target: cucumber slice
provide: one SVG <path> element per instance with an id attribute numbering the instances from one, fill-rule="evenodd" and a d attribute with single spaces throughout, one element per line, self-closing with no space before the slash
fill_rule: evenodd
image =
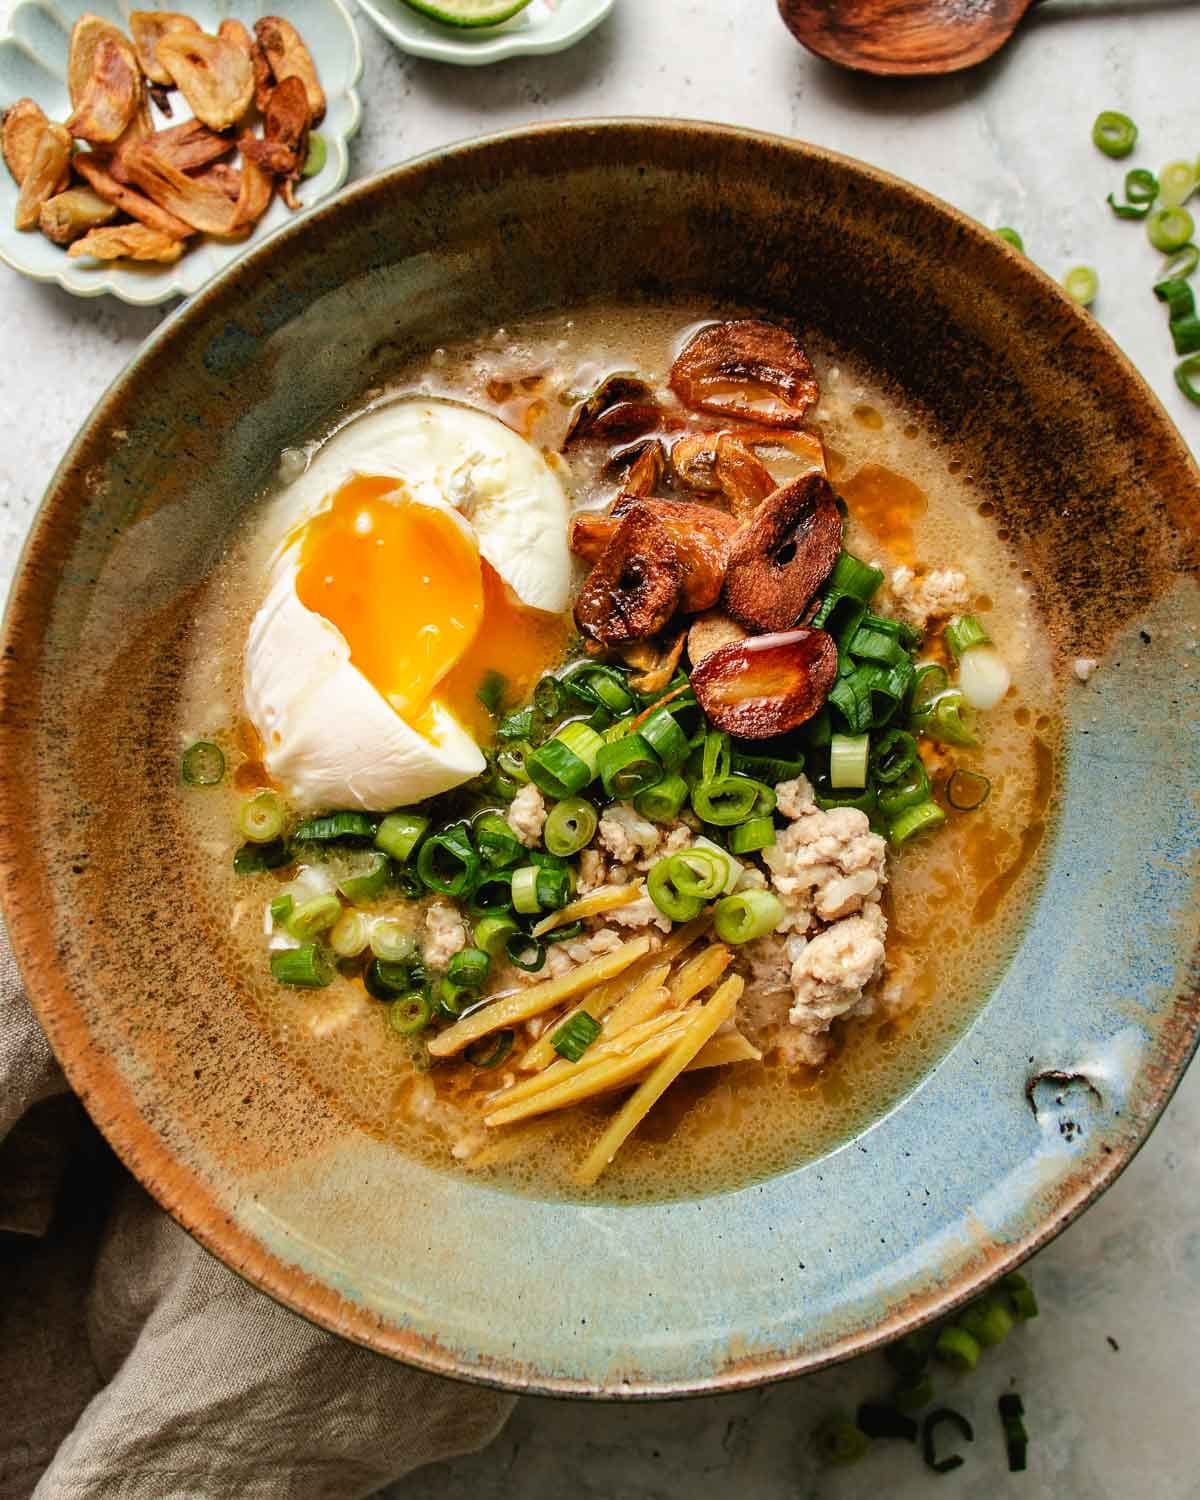
<path id="1" fill-rule="evenodd" d="M 410 8 L 439 22 L 457 28 L 470 28 L 496 25 L 511 18 L 526 8 L 532 0 L 404 0 Z"/>

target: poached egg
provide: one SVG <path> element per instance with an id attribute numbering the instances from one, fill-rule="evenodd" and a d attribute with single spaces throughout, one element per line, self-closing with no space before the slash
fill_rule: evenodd
<path id="1" fill-rule="evenodd" d="M 263 765 L 297 807 L 306 811 L 335 807 L 380 811 L 416 802 L 458 785 L 483 770 L 493 720 L 476 695 L 491 672 L 504 677 L 506 703 L 526 700 L 540 673 L 560 659 L 568 634 L 571 564 L 567 542 L 568 504 L 559 479 L 539 451 L 491 415 L 445 400 L 419 398 L 380 408 L 338 430 L 279 499 L 266 518 L 273 550 L 264 600 L 250 627 L 243 663 L 246 713 L 263 743 Z"/>

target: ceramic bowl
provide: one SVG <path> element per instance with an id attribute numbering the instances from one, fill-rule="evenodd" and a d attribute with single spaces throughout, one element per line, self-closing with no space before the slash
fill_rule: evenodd
<path id="1" fill-rule="evenodd" d="M 0 669 L 0 866 L 4 907 L 31 998 L 72 1084 L 132 1172 L 206 1246 L 271 1295 L 334 1331 L 428 1369 L 526 1390 L 606 1396 L 668 1395 L 749 1385 L 849 1356 L 944 1312 L 1046 1241 L 1112 1181 L 1146 1138 L 1196 1044 L 1197 907 L 1191 866 L 1198 843 L 1196 523 L 1200 476 L 1154 396 L 1098 325 L 994 234 L 908 185 L 822 149 L 712 126 L 663 122 L 581 123 L 520 131 L 439 153 L 357 185 L 234 264 L 156 332 L 91 414 L 49 487 L 12 596 Z M 905 1099 L 837 1149 L 781 1175 L 710 1197 L 627 1206 L 541 1201 L 424 1167 L 362 1132 L 269 1042 L 240 998 L 243 982 L 178 850 L 174 705 L 195 590 L 278 458 L 430 345 L 589 298 L 667 294 L 740 302 L 794 320 L 878 369 L 961 452 L 1023 561 L 1062 676 L 1064 740 L 1043 885 L 987 1003 Z M 1080 655 L 1101 661 L 1086 685 L 1070 672 Z"/>
<path id="2" fill-rule="evenodd" d="M 36 231 L 19 232 L 12 222 L 19 188 L 0 163 L 0 262 L 36 280 L 55 283 L 75 295 L 90 297 L 111 293 L 124 302 L 151 306 L 191 292 L 295 216 L 277 196 L 248 239 L 227 243 L 204 236 L 171 265 L 75 260 Z M 139 8 L 137 0 L 22 0 L 13 10 L 8 32 L 0 37 L 0 110 L 22 96 L 32 97 L 52 119 L 65 120 L 71 112 L 65 79 L 71 27 L 85 11 L 100 15 L 128 31 L 128 13 Z M 341 0 L 296 0 L 286 11 L 313 53 L 327 99 L 327 113 L 319 128 L 328 150 L 322 171 L 302 183 L 296 195 L 305 209 L 337 190 L 347 179 L 349 168 L 348 142 L 358 130 L 362 110 L 356 88 L 363 68 L 356 29 Z M 234 16 L 249 26 L 274 8 L 267 0 L 200 0 L 179 7 L 211 33 L 225 16 Z M 170 121 L 151 106 L 159 129 L 189 117 L 177 92 Z M 142 9 L 164 8 L 150 3 Z"/>
<path id="3" fill-rule="evenodd" d="M 518 56 L 551 54 L 567 49 L 592 31 L 610 12 L 615 0 L 536 0 L 511 20 L 493 27 L 457 28 L 438 22 L 412 9 L 401 0 L 359 0 L 360 6 L 380 30 L 401 50 L 424 58 L 464 66 L 480 66 Z"/>

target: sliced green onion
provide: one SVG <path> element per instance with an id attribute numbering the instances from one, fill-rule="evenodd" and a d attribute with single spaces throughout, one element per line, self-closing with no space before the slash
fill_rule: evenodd
<path id="1" fill-rule="evenodd" d="M 776 832 L 773 819 L 769 816 L 749 818 L 746 822 L 729 829 L 729 849 L 735 854 L 745 854 L 773 846 L 776 841 Z"/>
<path id="2" fill-rule="evenodd" d="M 888 668 L 865 662 L 837 680 L 827 700 L 842 716 L 850 733 L 861 733 L 886 724 L 910 690 L 913 678 L 913 669 L 907 665 Z"/>
<path id="3" fill-rule="evenodd" d="M 857 1424 L 871 1439 L 892 1438 L 915 1442 L 919 1432 L 918 1423 L 894 1406 L 879 1402 L 863 1402 L 858 1406 L 856 1417 Z"/>
<path id="4" fill-rule="evenodd" d="M 882 570 L 877 569 L 848 553 L 842 552 L 827 580 L 826 587 L 829 591 L 856 599 L 864 605 L 868 604 L 885 577 Z"/>
<path id="5" fill-rule="evenodd" d="M 1136 125 L 1128 115 L 1114 111 L 1103 111 L 1097 116 L 1092 129 L 1092 141 L 1106 155 L 1118 159 L 1128 156 L 1133 150 L 1137 140 L 1138 132 Z"/>
<path id="6" fill-rule="evenodd" d="M 504 868 L 524 856 L 524 847 L 505 818 L 495 811 L 488 810 L 477 816 L 473 822 L 472 833 L 474 842 L 487 864 L 495 869 Z"/>
<path id="7" fill-rule="evenodd" d="M 774 795 L 771 789 L 750 778 L 730 775 L 721 780 L 699 784 L 691 790 L 691 804 L 694 811 L 703 821 L 718 826 L 731 826 L 741 823 L 754 814 L 769 810 Z"/>
<path id="8" fill-rule="evenodd" d="M 518 925 L 512 917 L 499 914 L 489 914 L 476 923 L 473 931 L 474 943 L 492 958 L 498 958 L 503 951 L 508 938 L 519 933 Z"/>
<path id="9" fill-rule="evenodd" d="M 1113 193 L 1109 193 L 1106 200 L 1115 215 L 1121 219 L 1132 220 L 1143 220 L 1148 217 L 1151 205 L 1147 203 L 1139 206 L 1119 202 Z"/>
<path id="10" fill-rule="evenodd" d="M 351 909 L 343 911 L 328 933 L 328 944 L 338 958 L 353 958 L 364 952 L 368 947 L 371 927 L 370 920 L 363 912 Z"/>
<path id="11" fill-rule="evenodd" d="M 451 957 L 447 970 L 447 975 L 453 983 L 480 988 L 486 979 L 490 968 L 490 957 L 486 950 L 474 947 L 466 947 Z"/>
<path id="12" fill-rule="evenodd" d="M 278 868 L 290 862 L 291 855 L 285 842 L 281 839 L 267 844 L 245 843 L 234 853 L 233 866 L 235 873 L 239 875 L 251 875 Z"/>
<path id="13" fill-rule="evenodd" d="M 931 799 L 905 810 L 888 823 L 888 836 L 893 845 L 902 845 L 921 832 L 929 830 L 945 822 L 945 811 Z"/>
<path id="14" fill-rule="evenodd" d="M 505 953 L 514 966 L 525 972 L 537 972 L 544 966 L 546 954 L 545 943 L 521 931 L 517 931 L 509 935 L 505 941 Z"/>
<path id="15" fill-rule="evenodd" d="M 981 1346 L 971 1334 L 958 1326 L 951 1325 L 940 1330 L 934 1344 L 934 1356 L 942 1363 L 953 1369 L 964 1372 L 974 1369 L 981 1353 Z"/>
<path id="16" fill-rule="evenodd" d="M 990 637 L 976 616 L 967 614 L 953 617 L 947 624 L 944 631 L 944 638 L 948 649 L 953 657 L 957 660 L 965 650 L 977 645 L 990 643 Z"/>
<path id="17" fill-rule="evenodd" d="M 1191 240 L 1195 230 L 1194 218 L 1186 209 L 1178 206 L 1167 206 L 1154 209 L 1146 219 L 1146 232 L 1151 244 L 1159 251 L 1166 253 L 1178 250 Z"/>
<path id="18" fill-rule="evenodd" d="M 732 755 L 729 735 L 722 731 L 709 730 L 706 734 L 703 746 L 700 776 L 700 780 L 706 783 L 725 779 L 732 771 Z"/>
<path id="19" fill-rule="evenodd" d="M 563 713 L 565 706 L 565 695 L 563 686 L 557 678 L 551 675 L 545 675 L 536 684 L 532 697 L 532 701 L 535 712 L 547 719 L 555 719 Z"/>
<path id="20" fill-rule="evenodd" d="M 1069 298 L 1081 306 L 1088 307 L 1094 302 L 1099 290 L 1099 277 L 1094 268 L 1086 265 L 1079 265 L 1069 269 L 1064 275 L 1062 284 Z"/>
<path id="21" fill-rule="evenodd" d="M 1039 1316 L 1039 1308 L 1036 1296 L 1032 1287 L 1026 1278 L 1020 1273 L 1012 1272 L 1002 1277 L 999 1286 L 1002 1294 L 1007 1297 L 1010 1311 L 1017 1321 L 1026 1321 Z"/>
<path id="22" fill-rule="evenodd" d="M 512 873 L 508 869 L 483 872 L 476 882 L 472 891 L 469 904 L 472 914 L 481 917 L 492 914 L 503 914 L 512 908 Z"/>
<path id="23" fill-rule="evenodd" d="M 474 884 L 480 870 L 480 860 L 465 830 L 460 826 L 455 826 L 424 839 L 417 858 L 417 872 L 421 880 L 429 889 L 455 897 L 463 896 Z"/>
<path id="24" fill-rule="evenodd" d="M 812 1443 L 819 1458 L 824 1464 L 842 1466 L 860 1461 L 870 1449 L 871 1441 L 865 1433 L 853 1423 L 843 1418 L 830 1418 L 820 1424 L 813 1434 Z"/>
<path id="25" fill-rule="evenodd" d="M 375 845 L 401 864 L 406 862 L 429 828 L 430 819 L 423 815 L 406 811 L 396 811 L 384 817 L 375 832 Z"/>
<path id="26" fill-rule="evenodd" d="M 211 742 L 199 741 L 190 746 L 183 754 L 181 761 L 181 776 L 184 783 L 194 787 L 205 787 L 219 784 L 224 777 L 226 764 L 224 755 L 219 746 Z"/>
<path id="27" fill-rule="evenodd" d="M 360 812 L 342 811 L 304 821 L 295 831 L 292 838 L 296 841 L 316 841 L 323 842 L 344 840 L 373 842 L 376 836 L 377 828 L 376 819 Z"/>
<path id="28" fill-rule="evenodd" d="M 1197 187 L 1197 164 L 1184 160 L 1177 160 L 1169 163 L 1161 169 L 1159 174 L 1160 200 L 1167 207 L 1178 207 L 1185 203 Z"/>
<path id="29" fill-rule="evenodd" d="M 629 733 L 602 746 L 597 758 L 598 769 L 606 795 L 619 800 L 629 799 L 661 780 L 664 773 L 662 764 L 655 753 L 639 733 Z"/>
<path id="30" fill-rule="evenodd" d="M 532 751 L 529 744 L 523 740 L 517 740 L 503 746 L 496 752 L 496 763 L 501 772 L 513 781 L 522 784 L 530 781 L 527 760 Z"/>
<path id="31" fill-rule="evenodd" d="M 829 782 L 834 789 L 851 788 L 862 788 L 866 786 L 870 740 L 867 734 L 853 735 L 833 734 L 830 747 Z"/>
<path id="32" fill-rule="evenodd" d="M 999 1397 L 998 1408 L 1005 1434 L 1006 1455 L 1010 1472 L 1025 1472 L 1027 1467 L 1028 1434 L 1023 1421 L 1024 1405 L 1021 1396 L 1013 1391 Z"/>
<path id="33" fill-rule="evenodd" d="M 337 882 L 337 890 L 349 902 L 356 905 L 365 904 L 378 898 L 388 886 L 391 873 L 391 863 L 387 855 L 380 850 L 373 850 L 364 855 L 362 867 L 355 873 L 346 876 Z"/>
<path id="34" fill-rule="evenodd" d="M 480 1038 L 465 1049 L 463 1055 L 472 1066 L 480 1070 L 487 1070 L 496 1068 L 508 1057 L 514 1044 L 515 1034 L 513 1030 L 506 1028 L 491 1035 Z"/>
<path id="35" fill-rule="evenodd" d="M 938 1460 L 936 1454 L 936 1430 L 941 1425 L 953 1425 L 965 1441 L 973 1442 L 973 1429 L 971 1423 L 959 1413 L 949 1408 L 941 1408 L 927 1415 L 923 1423 L 922 1446 L 924 1462 L 934 1472 L 940 1474 L 950 1473 L 965 1461 L 957 1454 Z"/>
<path id="36" fill-rule="evenodd" d="M 476 698 L 491 715 L 497 715 L 507 687 L 507 680 L 499 671 L 489 670 L 482 679 L 476 691 Z"/>
<path id="37" fill-rule="evenodd" d="M 270 915 L 273 926 L 280 926 L 284 924 L 293 911 L 295 904 L 294 896 L 289 893 L 283 893 L 271 899 L 269 907 Z"/>
<path id="38" fill-rule="evenodd" d="M 895 781 L 880 785 L 877 789 L 878 808 L 886 819 L 894 819 L 902 812 L 928 800 L 930 792 L 930 782 L 923 763 L 917 755 Z"/>
<path id="39" fill-rule="evenodd" d="M 973 746 L 977 743 L 974 712 L 961 691 L 952 688 L 940 696 L 933 705 L 927 722 L 923 727 L 923 733 L 940 742 L 965 747 Z"/>
<path id="40" fill-rule="evenodd" d="M 828 707 L 824 706 L 803 727 L 802 731 L 808 745 L 815 750 L 829 746 L 832 735 L 831 716 Z"/>
<path id="41" fill-rule="evenodd" d="M 676 770 L 687 758 L 690 749 L 687 737 L 669 710 L 661 707 L 653 710 L 639 725 L 638 733 L 657 756 L 667 773 Z"/>
<path id="42" fill-rule="evenodd" d="M 650 870 L 647 877 L 647 892 L 657 909 L 674 922 L 687 922 L 698 916 L 703 907 L 703 899 L 697 895 L 683 893 L 674 882 L 681 867 L 675 864 L 675 856 L 669 856 L 658 861 Z"/>
<path id="43" fill-rule="evenodd" d="M 1003 226 L 995 230 L 996 235 L 1017 250 L 1023 253 L 1025 248 L 1022 237 L 1014 228 Z"/>
<path id="44" fill-rule="evenodd" d="M 438 981 L 438 1013 L 444 1018 L 452 1021 L 458 1019 L 467 1008 L 471 1007 L 478 1001 L 479 995 L 477 986 L 453 981 L 447 973 Z"/>
<path id="45" fill-rule="evenodd" d="M 688 796 L 688 785 L 681 774 L 673 772 L 636 794 L 634 798 L 634 807 L 639 814 L 653 822 L 670 823 L 677 818 Z"/>
<path id="46" fill-rule="evenodd" d="M 889 729 L 872 746 L 870 754 L 870 770 L 876 780 L 886 785 L 890 785 L 900 780 L 918 758 L 916 739 L 904 729 Z"/>
<path id="47" fill-rule="evenodd" d="M 309 942 L 297 948 L 273 953 L 270 959 L 270 968 L 273 977 L 281 984 L 299 988 L 319 988 L 327 986 L 334 977 L 332 967 L 322 948 L 317 943 Z"/>
<path id="48" fill-rule="evenodd" d="M 865 812 L 873 821 L 878 807 L 876 787 L 868 787 L 860 791 L 848 791 L 841 794 L 833 793 L 826 781 L 819 777 L 814 782 L 814 799 L 820 811 L 828 811 L 840 808 L 851 808 Z"/>
<path id="49" fill-rule="evenodd" d="M 991 789 L 991 781 L 987 776 L 979 772 L 963 768 L 956 768 L 947 781 L 945 791 L 947 803 L 957 811 L 976 811 L 987 799 Z"/>
<path id="50" fill-rule="evenodd" d="M 375 958 L 368 964 L 363 976 L 365 988 L 372 997 L 383 1002 L 390 1002 L 398 996 L 411 990 L 413 986 L 414 971 L 411 963 Z"/>
<path id="51" fill-rule="evenodd" d="M 803 773 L 805 761 L 803 756 L 775 756 L 746 753 L 734 750 L 731 757 L 732 771 L 770 785 L 795 779 Z"/>
<path id="52" fill-rule="evenodd" d="M 729 856 L 719 848 L 706 842 L 677 852 L 666 857 L 664 862 L 670 867 L 670 883 L 682 896 L 709 900 L 723 893 L 728 882 L 730 870 Z"/>
<path id="53" fill-rule="evenodd" d="M 929 1364 L 930 1352 L 929 1338 L 923 1333 L 907 1334 L 884 1349 L 884 1354 L 889 1363 L 901 1376 L 912 1378 L 922 1374 Z"/>
<path id="54" fill-rule="evenodd" d="M 296 905 L 286 923 L 287 931 L 294 937 L 304 942 L 331 928 L 341 915 L 343 909 L 340 900 L 332 893 L 323 893 Z"/>
<path id="55" fill-rule="evenodd" d="M 574 665 L 565 672 L 561 679 L 563 686 L 574 695 L 616 714 L 623 714 L 633 707 L 634 699 L 620 673 L 610 666 L 584 661 Z"/>
<path id="56" fill-rule="evenodd" d="M 282 834 L 284 822 L 284 812 L 280 800 L 272 791 L 262 791 L 240 805 L 238 816 L 238 828 L 243 837 L 253 843 L 269 843 L 278 839 Z"/>
<path id="57" fill-rule="evenodd" d="M 1167 305 L 1168 315 L 1172 320 L 1194 314 L 1196 309 L 1193 291 L 1187 280 L 1179 276 L 1171 279 L 1158 281 L 1153 288 L 1154 296 Z"/>
<path id="58" fill-rule="evenodd" d="M 1002 1342 L 1012 1328 L 1014 1320 L 1005 1301 L 1000 1296 L 988 1295 L 961 1311 L 957 1320 L 958 1325 L 972 1335 L 982 1348 L 993 1347 Z"/>
<path id="59" fill-rule="evenodd" d="M 504 743 L 529 739 L 532 732 L 534 715 L 532 707 L 526 707 L 520 710 L 512 712 L 502 718 L 496 729 L 497 741 Z"/>
<path id="60" fill-rule="evenodd" d="M 525 765 L 531 780 L 544 792 L 556 800 L 561 800 L 580 792 L 596 775 L 598 754 L 604 743 L 602 737 L 580 720 L 563 727 L 555 736 L 526 757 Z"/>
<path id="61" fill-rule="evenodd" d="M 919 1411 L 933 1401 L 934 1389 L 932 1381 L 926 1372 L 900 1383 L 893 1392 L 893 1403 L 900 1412 L 910 1413 Z"/>
<path id="62" fill-rule="evenodd" d="M 1183 395 L 1194 404 L 1200 405 L 1200 355 L 1194 355 L 1178 364 L 1174 372 L 1175 383 Z"/>
<path id="63" fill-rule="evenodd" d="M 304 178 L 311 178 L 317 176 L 324 168 L 327 158 L 327 146 L 324 138 L 319 132 L 310 132 L 308 140 L 308 149 L 300 174 Z"/>
<path id="64" fill-rule="evenodd" d="M 721 940 L 733 944 L 740 944 L 764 936 L 775 928 L 784 915 L 783 903 L 774 893 L 766 890 L 750 889 L 723 897 L 714 908 L 714 929 Z"/>
<path id="65" fill-rule="evenodd" d="M 908 653 L 896 630 L 889 628 L 893 622 L 880 620 L 870 615 L 864 615 L 852 633 L 847 648 L 849 654 L 857 658 L 873 661 L 890 666 L 897 665 L 908 661 Z"/>
<path id="66" fill-rule="evenodd" d="M 1160 185 L 1154 174 L 1145 168 L 1138 168 L 1127 172 L 1124 183 L 1125 195 L 1128 202 L 1137 205 L 1152 205 L 1159 195 Z"/>
<path id="67" fill-rule="evenodd" d="M 576 1012 L 560 1025 L 551 1036 L 551 1045 L 560 1056 L 572 1062 L 578 1062 L 600 1034 L 602 1027 L 586 1010 Z"/>
<path id="68" fill-rule="evenodd" d="M 597 828 L 598 816 L 596 808 L 584 798 L 576 797 L 557 803 L 547 816 L 543 832 L 544 843 L 551 853 L 560 856 L 567 856 L 577 853 L 589 844 Z"/>
<path id="69" fill-rule="evenodd" d="M 561 925 L 546 932 L 542 936 L 542 941 L 548 946 L 576 939 L 583 933 L 583 920 L 577 920 L 573 922 Z"/>
<path id="70" fill-rule="evenodd" d="M 1168 281 L 1189 278 L 1200 264 L 1200 247 L 1193 242 L 1178 248 L 1163 264 L 1159 273 L 1159 284 Z"/>
<path id="71" fill-rule="evenodd" d="M 917 666 L 911 693 L 911 704 L 914 714 L 930 707 L 936 698 L 949 687 L 949 677 L 944 667 L 938 663 L 924 663 Z"/>
<path id="72" fill-rule="evenodd" d="M 388 1020 L 392 1029 L 402 1035 L 414 1035 L 427 1027 L 432 1019 L 432 1003 L 425 991 L 417 990 L 400 996 L 391 1002 L 388 1011 Z"/>
<path id="73" fill-rule="evenodd" d="M 1194 313 L 1185 317 L 1172 319 L 1169 325 L 1176 354 L 1187 355 L 1200 351 L 1200 319 Z"/>
<path id="74" fill-rule="evenodd" d="M 397 918 L 379 918 L 372 925 L 370 935 L 370 948 L 375 957 L 386 962 L 407 962 L 415 958 L 417 949 L 416 941 L 408 927 Z"/>
<path id="75" fill-rule="evenodd" d="M 540 909 L 538 894 L 538 884 L 539 868 L 534 865 L 528 865 L 519 868 L 513 872 L 511 881 L 512 905 L 519 914 L 526 915 L 537 913 Z"/>

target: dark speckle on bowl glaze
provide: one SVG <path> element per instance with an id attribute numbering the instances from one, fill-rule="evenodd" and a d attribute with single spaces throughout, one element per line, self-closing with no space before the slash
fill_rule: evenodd
<path id="1" fill-rule="evenodd" d="M 1111 1181 L 1145 1138 L 1195 1046 L 1196 656 L 1197 471 L 1153 396 L 1095 323 L 990 233 L 910 187 L 845 159 L 791 142 L 684 122 L 598 122 L 526 130 L 442 153 L 363 183 L 255 250 L 167 322 L 102 399 L 52 481 L 10 607 L 0 678 L 0 872 L 5 910 L 33 1001 L 74 1086 L 133 1172 L 204 1243 L 272 1295 L 352 1339 L 434 1370 L 525 1389 L 610 1396 L 672 1394 L 753 1384 L 844 1357 L 942 1312 L 1053 1234 Z M 410 356 L 455 337 L 588 298 L 696 297 L 754 307 L 825 339 L 879 371 L 944 435 L 1022 554 L 1058 659 L 1102 657 L 1096 679 L 1069 688 L 1062 805 L 1043 894 L 1002 979 L 974 1025 L 918 1089 L 855 1144 L 779 1178 L 699 1201 L 587 1208 L 515 1198 L 430 1171 L 356 1132 L 266 1041 L 240 1003 L 234 961 L 189 909 L 188 852 L 162 789 L 175 768 L 174 705 L 194 592 L 284 448 L 317 434 Z M 1087 1129 L 1061 1130 L 1056 1107 L 1030 1109 L 1040 1077 L 1083 1079 Z M 556 1310 L 569 1297 L 581 1316 L 566 1328 Z"/>

